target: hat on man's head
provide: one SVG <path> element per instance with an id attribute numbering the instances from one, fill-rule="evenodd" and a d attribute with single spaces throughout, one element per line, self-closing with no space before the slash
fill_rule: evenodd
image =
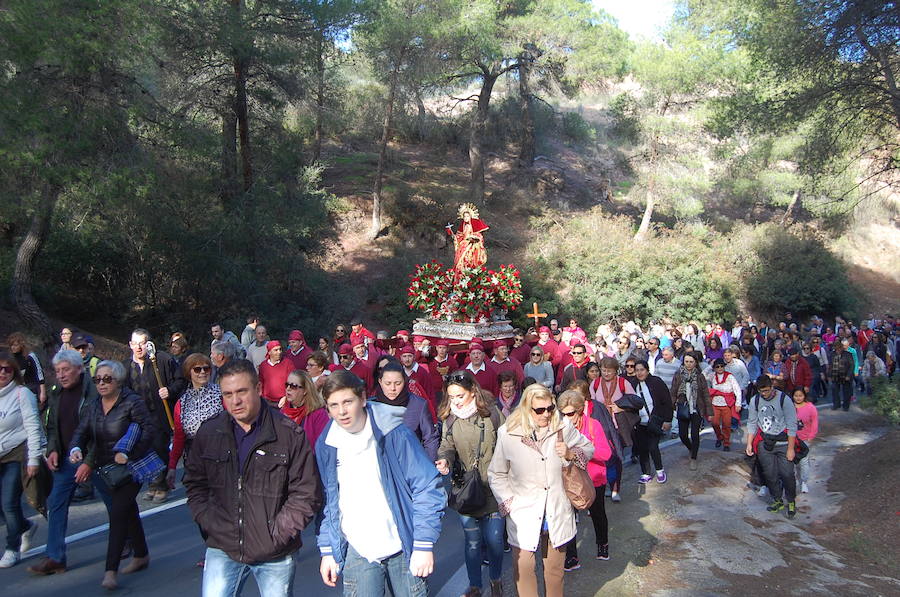
<path id="1" fill-rule="evenodd" d="M 538 331 L 540 333 L 550 333 L 551 331 L 549 327 L 547 326 L 541 326 Z"/>
<path id="2" fill-rule="evenodd" d="M 469 346 L 469 354 L 473 351 L 478 350 L 484 352 L 484 345 L 478 342 L 472 342 Z"/>
<path id="3" fill-rule="evenodd" d="M 401 355 L 406 354 L 410 354 L 415 355 L 416 351 L 416 349 L 411 345 L 407 344 L 400 348 L 399 353 Z"/>
<path id="4" fill-rule="evenodd" d="M 353 349 L 349 344 L 345 343 L 343 343 L 338 349 L 338 354 L 341 355 L 348 355 L 353 354 Z"/>
<path id="5" fill-rule="evenodd" d="M 436 346 L 444 346 L 449 347 L 450 343 L 448 339 L 442 338 L 437 340 L 436 340 L 434 344 Z"/>
<path id="6" fill-rule="evenodd" d="M 304 335 L 298 330 L 292 330 L 289 335 L 288 339 L 290 340 L 288 341 L 293 341 L 298 340 L 302 342 L 305 341 Z"/>
<path id="7" fill-rule="evenodd" d="M 78 348 L 82 346 L 88 346 L 91 342 L 85 334 L 77 333 L 72 336 L 71 344 L 74 348 Z"/>
<path id="8" fill-rule="evenodd" d="M 280 341 L 276 340 L 272 340 L 266 343 L 266 354 L 268 354 L 273 348 L 277 347 L 281 347 L 281 345 Z"/>

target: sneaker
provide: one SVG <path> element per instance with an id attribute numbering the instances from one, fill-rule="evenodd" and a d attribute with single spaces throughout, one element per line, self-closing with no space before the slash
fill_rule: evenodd
<path id="1" fill-rule="evenodd" d="M 808 493 L 809 491 L 808 485 L 806 482 L 802 482 L 801 485 L 801 493 Z"/>
<path id="2" fill-rule="evenodd" d="M 27 568 L 27 572 L 40 576 L 57 574 L 66 572 L 66 564 L 63 562 L 59 562 L 45 557 L 37 564 Z"/>
<path id="3" fill-rule="evenodd" d="M 784 509 L 784 502 L 780 499 L 776 499 L 772 504 L 767 507 L 767 511 L 775 513 L 780 511 Z"/>
<path id="4" fill-rule="evenodd" d="M 722 447 L 722 440 L 717 440 L 715 443 L 715 448 L 719 448 Z"/>
<path id="5" fill-rule="evenodd" d="M 169 496 L 169 491 L 160 490 L 156 491 L 155 495 L 152 499 L 153 503 L 163 503 L 167 500 Z"/>
<path id="6" fill-rule="evenodd" d="M 19 552 L 8 549 L 4 551 L 2 558 L 0 558 L 0 569 L 5 568 L 9 568 L 13 566 L 19 562 L 20 558 Z"/>
<path id="7" fill-rule="evenodd" d="M 608 543 L 603 545 L 599 545 L 596 558 L 598 560 L 605 560 L 603 561 L 609 560 L 609 554 Z"/>
<path id="8" fill-rule="evenodd" d="M 787 503 L 787 516 L 790 520 L 791 519 L 795 518 L 796 514 L 796 505 L 794 501 L 792 501 Z"/>
<path id="9" fill-rule="evenodd" d="M 754 492 L 757 492 L 760 488 L 761 487 L 751 482 L 746 483 L 746 487 Z"/>
<path id="10" fill-rule="evenodd" d="M 651 475 L 642 474 L 638 479 L 638 483 L 642 484 L 646 484 L 651 482 L 653 478 Z"/>
<path id="11" fill-rule="evenodd" d="M 761 497 L 764 497 L 768 495 L 768 490 L 766 486 L 761 486 L 757 491 L 757 495 Z"/>
<path id="12" fill-rule="evenodd" d="M 153 501 L 157 493 L 157 491 L 152 489 L 148 491 L 142 496 L 142 500 L 149 501 Z"/>
<path id="13" fill-rule="evenodd" d="M 38 521 L 30 521 L 30 527 L 22 534 L 20 548 L 20 553 L 25 553 L 29 551 L 32 545 L 38 526 Z"/>
<path id="14" fill-rule="evenodd" d="M 613 491 L 611 495 L 611 501 L 617 503 L 621 502 L 621 497 L 618 491 Z"/>
<path id="15" fill-rule="evenodd" d="M 511 547 L 508 542 L 505 542 L 504 547 L 504 553 L 510 553 L 511 551 Z"/>
<path id="16" fill-rule="evenodd" d="M 665 471 L 664 470 L 660 470 L 656 472 L 656 481 L 661 484 L 666 483 L 667 481 L 667 476 Z"/>
<path id="17" fill-rule="evenodd" d="M 697 461 L 695 459 L 691 459 L 689 462 L 689 470 L 692 471 L 696 471 L 698 467 Z"/>
<path id="18" fill-rule="evenodd" d="M 605 496 L 607 497 L 611 497 L 612 493 L 612 492 L 611 488 L 607 485 L 605 492 Z"/>
<path id="19" fill-rule="evenodd" d="M 573 571 L 578 569 L 581 567 L 578 558 L 566 558 L 564 565 L 564 570 L 567 572 Z"/>

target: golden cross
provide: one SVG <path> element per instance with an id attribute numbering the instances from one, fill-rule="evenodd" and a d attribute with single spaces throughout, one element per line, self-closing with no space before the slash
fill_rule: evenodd
<path id="1" fill-rule="evenodd" d="M 538 305 L 535 301 L 533 304 L 533 312 L 528 314 L 527 313 L 528 317 L 533 318 L 535 322 L 535 328 L 539 327 L 539 319 L 547 317 L 547 313 L 539 313 L 538 309 Z"/>

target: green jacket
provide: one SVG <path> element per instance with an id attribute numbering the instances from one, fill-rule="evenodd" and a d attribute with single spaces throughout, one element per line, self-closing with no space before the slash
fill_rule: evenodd
<path id="1" fill-rule="evenodd" d="M 57 452 L 60 458 L 68 458 L 69 446 L 63 446 L 59 428 L 59 402 L 62 389 L 59 385 L 55 384 L 48 393 L 48 406 L 46 410 L 46 429 L 48 442 L 46 452 L 48 456 L 52 452 Z M 78 409 L 78 419 L 76 425 L 88 411 L 90 405 L 100 398 L 95 385 L 86 370 L 82 375 L 82 397 Z M 85 448 L 84 457 L 85 461 L 92 461 L 88 456 L 93 455 L 94 447 L 92 443 Z"/>
<path id="2" fill-rule="evenodd" d="M 458 419 L 453 417 L 452 425 L 448 425 L 449 419 L 443 425 L 441 442 L 438 452 L 438 459 L 447 459 L 452 472 L 454 463 L 458 460 L 464 472 L 470 470 L 474 464 L 482 425 L 485 431 L 480 453 L 479 472 L 487 498 L 484 509 L 469 516 L 479 518 L 498 511 L 498 505 L 488 483 L 488 467 L 493 457 L 499 427 L 503 424 L 505 419 L 498 410 L 492 417 L 497 420 L 496 428 L 491 417 L 481 417 L 478 413 L 467 419 Z M 496 406 L 489 407 L 496 410 Z"/>

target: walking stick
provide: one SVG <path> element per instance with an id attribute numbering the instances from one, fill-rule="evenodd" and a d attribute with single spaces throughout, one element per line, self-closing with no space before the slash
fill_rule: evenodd
<path id="1" fill-rule="evenodd" d="M 165 387 L 158 367 L 156 355 L 156 349 L 154 343 L 149 341 L 146 344 L 147 354 L 150 360 L 159 388 Z M 170 428 L 174 430 L 174 422 L 168 402 L 160 397 L 162 403 L 165 411 Z"/>

